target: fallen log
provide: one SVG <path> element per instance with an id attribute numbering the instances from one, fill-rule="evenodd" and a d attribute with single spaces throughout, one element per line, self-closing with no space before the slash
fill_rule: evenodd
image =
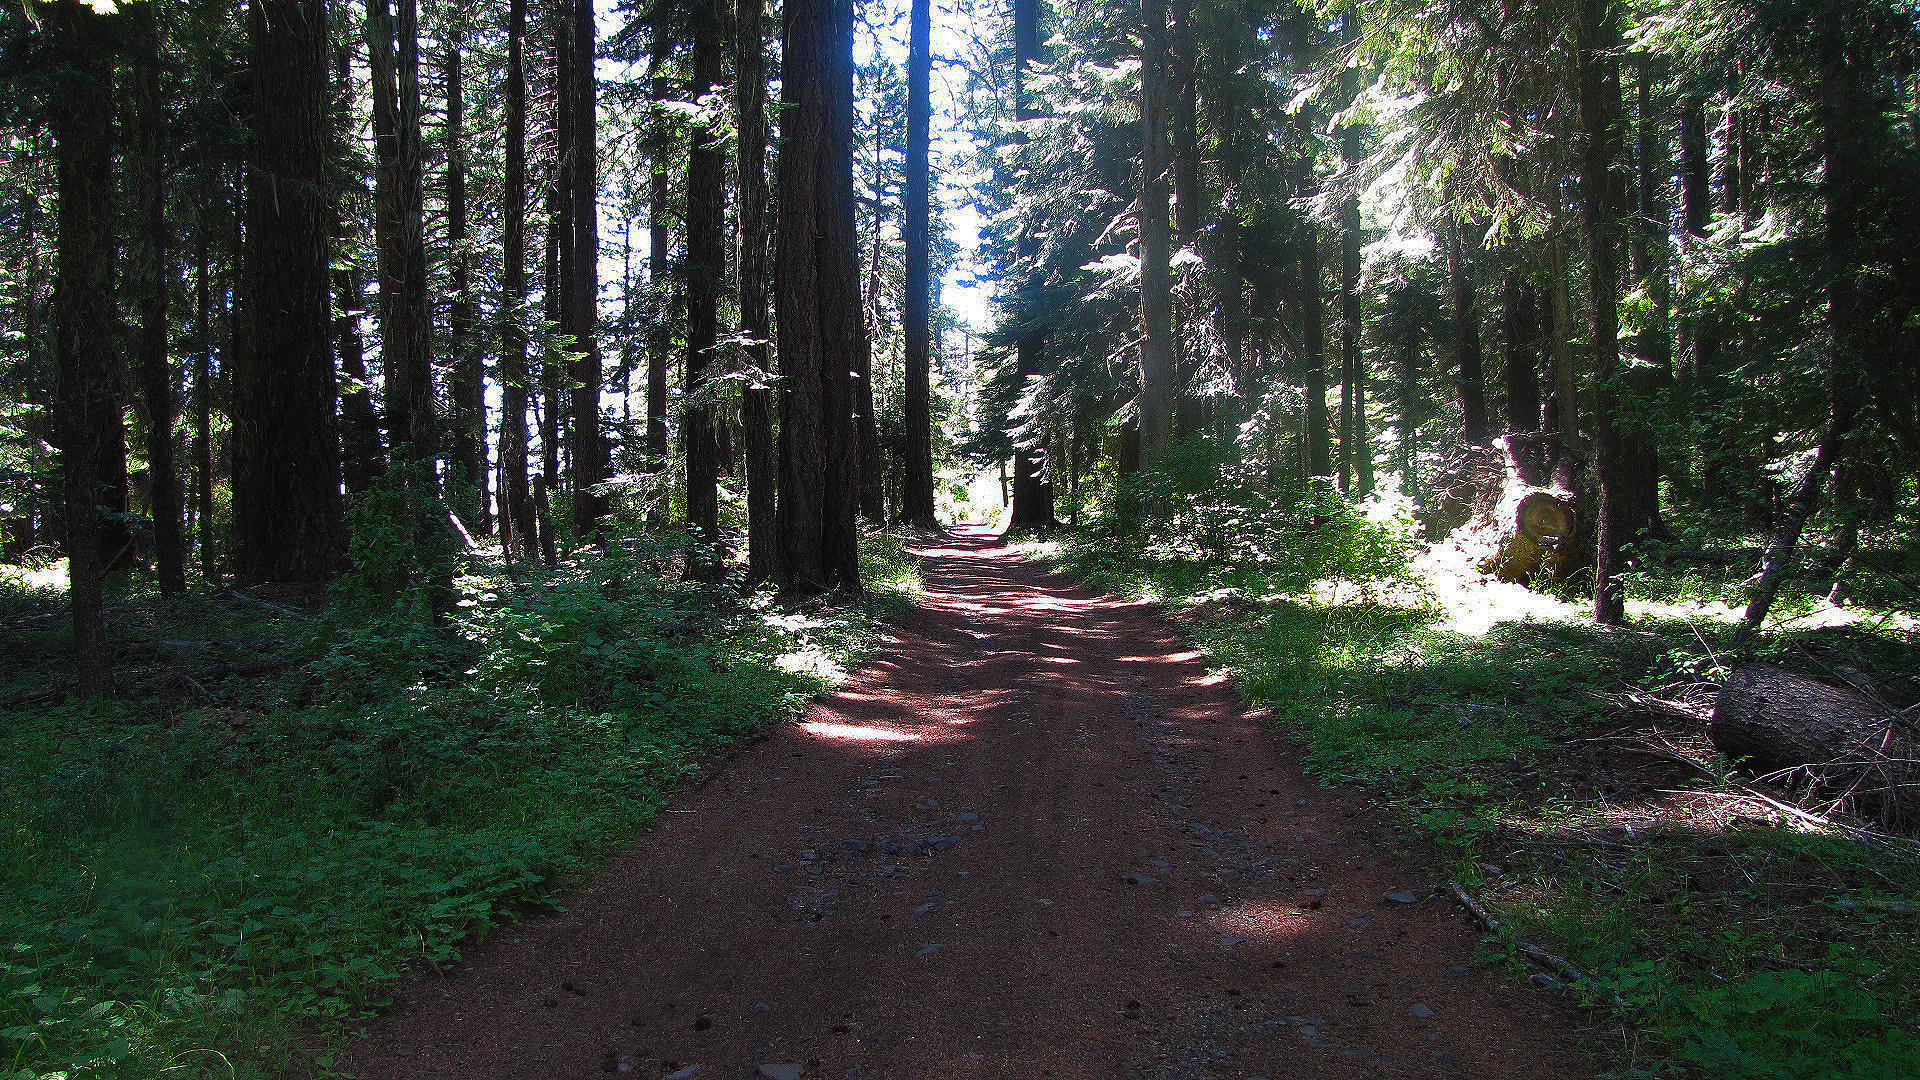
<path id="1" fill-rule="evenodd" d="M 1708 732 L 1714 747 L 1748 775 L 1804 788 L 1809 796 L 1827 801 L 1830 806 L 1894 825 L 1920 825 L 1920 744 L 1898 714 L 1878 699 L 1856 689 L 1831 685 L 1772 665 L 1750 664 L 1737 669 L 1722 684 Z"/>

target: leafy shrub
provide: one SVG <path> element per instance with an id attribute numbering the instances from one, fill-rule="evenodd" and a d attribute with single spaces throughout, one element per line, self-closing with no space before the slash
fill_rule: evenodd
<path id="1" fill-rule="evenodd" d="M 871 639 L 870 617 L 853 610 L 791 618 L 724 588 L 662 578 L 663 552 L 637 545 L 517 578 L 467 577 L 453 618 L 438 624 L 416 604 L 370 613 L 351 582 L 304 648 L 309 671 L 238 707 L 203 708 L 162 726 L 137 702 L 68 706 L 8 718 L 0 734 L 0 832 L 9 845 L 0 880 L 0 1078 L 262 1077 L 314 1056 L 306 1050 L 376 1008 L 411 970 L 449 962 L 463 944 L 513 913 L 544 902 L 652 816 L 679 778 L 699 769 L 698 756 L 790 712 L 824 685 L 786 658 L 805 651 L 842 662 Z M 896 565 L 884 544 L 875 565 Z"/>
<path id="2" fill-rule="evenodd" d="M 1410 531 L 1369 519 L 1361 505 L 1337 493 L 1327 479 L 1268 474 L 1266 466 L 1234 444 L 1198 436 L 1176 445 L 1158 467 L 1126 481 L 1116 509 L 1097 526 L 1115 543 L 1134 542 L 1143 557 L 1168 563 L 1189 562 L 1211 568 L 1220 584 L 1263 592 L 1298 592 L 1325 580 L 1365 583 L 1404 581 L 1414 550 Z M 1130 518 L 1133 508 L 1152 516 L 1143 521 Z"/>

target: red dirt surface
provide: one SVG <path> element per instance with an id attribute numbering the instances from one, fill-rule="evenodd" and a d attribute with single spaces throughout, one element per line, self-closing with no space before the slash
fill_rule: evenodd
<path id="1" fill-rule="evenodd" d="M 353 1052 L 342 1070 L 368 1080 L 790 1077 L 1225 1080 L 1364 1077 L 1567 1078 L 1590 1075 L 1559 1000 L 1470 963 L 1478 932 L 1436 889 L 1438 871 L 1391 847 L 1384 818 L 1355 796 L 1321 787 L 1301 773 L 1299 746 L 1274 733 L 1146 606 L 1095 595 L 1038 570 L 973 528 L 925 547 L 928 600 L 863 672 L 689 791 L 562 913 L 503 931 L 450 972 L 418 981 Z"/>

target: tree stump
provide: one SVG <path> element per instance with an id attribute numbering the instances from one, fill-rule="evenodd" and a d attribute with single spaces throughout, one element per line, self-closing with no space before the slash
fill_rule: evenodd
<path id="1" fill-rule="evenodd" d="M 1474 447 L 1451 467 L 1440 500 L 1440 517 L 1456 524 L 1450 541 L 1471 556 L 1478 568 L 1502 581 L 1523 584 L 1542 579 L 1560 581 L 1582 566 L 1578 481 L 1581 471 L 1579 459 L 1549 433 L 1513 433 L 1494 440 L 1490 447 Z"/>

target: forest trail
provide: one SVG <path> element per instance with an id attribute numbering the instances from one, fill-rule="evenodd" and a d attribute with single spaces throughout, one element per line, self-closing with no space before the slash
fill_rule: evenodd
<path id="1" fill-rule="evenodd" d="M 1305 779 L 1294 744 L 1270 732 L 1151 609 L 1081 590 L 1015 556 L 975 527 L 926 545 L 927 600 L 864 671 L 677 798 L 659 822 L 559 913 L 504 930 L 449 972 L 413 983 L 342 1066 L 365 1080 L 581 1080 L 601 1076 L 718 1080 L 744 1077 L 1221 1080 L 1369 1077 L 1559 1078 L 1588 1075 L 1559 1000 L 1469 962 L 1478 933 L 1433 887 L 1438 879 L 1387 848 L 1383 820 L 1358 800 Z"/>

